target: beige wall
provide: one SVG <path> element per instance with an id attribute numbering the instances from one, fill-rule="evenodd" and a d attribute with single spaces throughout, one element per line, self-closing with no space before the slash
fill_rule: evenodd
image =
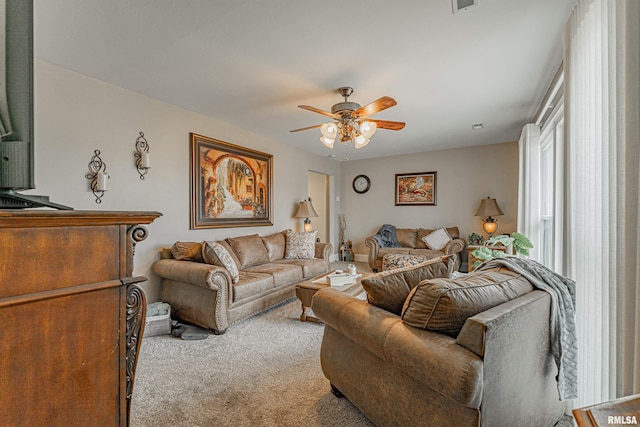
<path id="1" fill-rule="evenodd" d="M 483 235 L 481 218 L 473 216 L 483 198 L 489 196 L 496 198 L 505 215 L 498 218 L 499 232 L 508 233 L 516 231 L 517 209 L 518 158 L 518 143 L 512 142 L 468 148 L 436 151 L 382 158 L 346 162 L 342 164 L 341 175 L 342 209 L 347 221 L 346 238 L 352 240 L 358 259 L 363 261 L 369 250 L 364 244 L 365 238 L 374 234 L 382 224 L 388 223 L 400 227 L 414 227 L 435 228 L 443 226 L 458 226 L 465 240 L 472 231 Z M 394 190 L 395 174 L 400 173 L 426 172 L 437 171 L 437 206 L 395 206 Z M 371 189 L 365 194 L 356 194 L 352 188 L 352 180 L 359 174 L 365 174 L 371 179 Z"/>
<path id="2" fill-rule="evenodd" d="M 496 197 L 505 214 L 499 220 L 499 232 L 515 231 L 517 211 L 517 143 L 508 143 L 339 163 L 334 160 L 314 155 L 198 114 L 105 83 L 38 60 L 35 69 L 36 190 L 27 193 L 47 195 L 55 202 L 85 210 L 158 210 L 164 215 L 149 226 L 149 237 L 136 247 L 135 274 L 148 276 L 150 280 L 144 286 L 150 302 L 158 299 L 159 280 L 150 271 L 152 263 L 158 258 L 160 249 L 180 240 L 203 241 L 254 233 L 263 235 L 289 228 L 300 230 L 301 222 L 293 218 L 295 204 L 308 196 L 308 170 L 329 175 L 329 217 L 330 241 L 337 247 L 337 213 L 344 212 L 347 220 L 346 238 L 353 240 L 355 252 L 362 258 L 366 256 L 365 238 L 375 233 L 382 223 L 405 227 L 432 227 L 458 225 L 464 237 L 473 231 L 481 233 L 481 220 L 472 216 L 484 196 Z M 274 155 L 274 225 L 270 227 L 189 230 L 189 135 L 190 131 Z M 398 173 L 438 171 L 437 206 L 394 207 L 394 175 Z M 85 177 L 90 159 L 95 149 L 100 149 L 110 175 L 109 190 L 100 205 L 96 204 Z M 144 181 L 140 180 L 134 166 L 134 143 L 140 131 L 144 132 L 150 146 L 152 168 Z M 351 188 L 353 178 L 362 172 L 371 178 L 371 190 L 361 196 Z"/>
<path id="3" fill-rule="evenodd" d="M 308 197 L 307 172 L 313 170 L 335 177 L 333 182 L 339 182 L 340 164 L 334 160 L 314 155 L 212 119 L 102 82 L 41 61 L 35 63 L 35 174 L 36 190 L 28 193 L 47 195 L 55 202 L 84 210 L 158 210 L 164 215 L 149 226 L 149 237 L 136 247 L 135 274 L 148 276 L 151 280 L 144 285 L 150 302 L 157 300 L 159 280 L 150 272 L 151 264 L 157 259 L 160 248 L 169 246 L 177 240 L 212 240 L 253 233 L 264 235 L 288 228 L 301 229 L 300 221 L 293 218 L 295 203 Z M 189 230 L 189 132 L 196 133 L 273 154 L 274 158 L 274 226 L 266 227 L 196 230 Z M 96 149 L 100 149 L 110 177 L 109 189 L 100 205 L 96 204 L 85 177 L 90 159 Z M 152 168 L 144 181 L 139 179 L 134 164 L 135 141 L 140 131 L 144 132 L 150 146 Z M 339 194 L 339 189 L 334 189 L 331 194 Z M 61 254 L 62 266 L 65 254 Z"/>

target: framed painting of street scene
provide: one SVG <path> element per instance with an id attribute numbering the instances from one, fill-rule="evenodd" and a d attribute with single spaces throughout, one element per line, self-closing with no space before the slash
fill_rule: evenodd
<path id="1" fill-rule="evenodd" d="M 437 184 L 437 172 L 421 172 L 419 173 L 407 173 L 395 175 L 395 206 L 427 205 L 436 206 Z"/>
<path id="2" fill-rule="evenodd" d="M 273 156 L 268 154 L 218 140 L 191 133 L 191 163 L 190 168 L 191 218 L 190 225 L 191 229 L 254 226 L 272 226 L 272 188 Z"/>

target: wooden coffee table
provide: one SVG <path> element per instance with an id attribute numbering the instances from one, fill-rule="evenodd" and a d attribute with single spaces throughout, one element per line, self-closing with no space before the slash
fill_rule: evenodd
<path id="1" fill-rule="evenodd" d="M 316 292 L 319 290 L 330 286 L 329 284 L 319 283 L 314 283 L 313 281 L 323 278 L 334 271 L 330 271 L 306 281 L 301 282 L 296 286 L 295 291 L 296 297 L 301 301 L 302 313 L 300 317 L 300 321 L 307 321 L 320 322 L 320 319 L 306 314 L 306 310 L 311 307 L 312 299 Z M 359 272 L 361 276 L 357 278 L 355 283 L 341 286 L 334 286 L 333 288 L 335 289 L 353 296 L 357 296 L 364 291 L 361 284 L 361 280 L 365 277 L 372 275 L 374 273 L 368 272 Z"/>

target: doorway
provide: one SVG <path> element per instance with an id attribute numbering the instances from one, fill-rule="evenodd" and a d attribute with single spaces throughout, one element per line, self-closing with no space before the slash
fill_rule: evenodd
<path id="1" fill-rule="evenodd" d="M 311 218 L 312 228 L 318 231 L 317 236 L 320 242 L 330 242 L 330 190 L 330 176 L 318 172 L 308 171 L 308 194 L 319 217 Z"/>

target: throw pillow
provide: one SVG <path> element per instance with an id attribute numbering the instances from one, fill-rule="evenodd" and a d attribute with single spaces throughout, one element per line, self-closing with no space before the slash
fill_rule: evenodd
<path id="1" fill-rule="evenodd" d="M 315 256 L 315 246 L 317 230 L 310 232 L 295 232 L 291 230 L 286 230 L 286 242 L 285 259 L 313 259 Z"/>
<path id="2" fill-rule="evenodd" d="M 202 245 L 202 255 L 206 263 L 223 267 L 228 271 L 234 284 L 239 283 L 239 272 L 236 264 L 228 251 L 219 243 L 210 241 L 204 241 Z"/>
<path id="3" fill-rule="evenodd" d="M 367 294 L 367 301 L 371 304 L 395 314 L 399 316 L 401 314 L 403 305 L 411 290 L 423 280 L 440 277 L 448 277 L 449 271 L 446 261 L 447 257 L 438 257 L 413 266 L 381 272 L 362 279 L 362 286 Z"/>
<path id="4" fill-rule="evenodd" d="M 256 234 L 226 239 L 226 240 L 240 262 L 239 269 L 245 269 L 252 266 L 269 263 L 269 255 L 262 239 Z"/>
<path id="5" fill-rule="evenodd" d="M 424 237 L 422 239 L 429 249 L 436 250 L 441 250 L 452 240 L 451 237 L 444 228 L 441 228 L 436 230 Z"/>
<path id="6" fill-rule="evenodd" d="M 182 242 L 178 241 L 173 244 L 171 248 L 171 252 L 174 259 L 179 260 L 189 261 L 204 262 L 202 255 L 202 247 L 201 243 L 197 242 Z"/>
<path id="7" fill-rule="evenodd" d="M 440 332 L 455 336 L 460 332 L 467 318 L 532 291 L 534 287 L 522 276 L 511 273 L 502 273 L 495 271 L 484 271 L 455 279 L 442 278 L 425 280 L 418 284 L 409 294 L 402 309 L 401 317 L 405 323 L 418 328 Z"/>
<path id="8" fill-rule="evenodd" d="M 382 271 L 384 271 L 401 268 L 413 266 L 421 263 L 430 259 L 427 255 L 416 255 L 396 253 L 388 253 L 383 256 L 382 265 Z"/>

